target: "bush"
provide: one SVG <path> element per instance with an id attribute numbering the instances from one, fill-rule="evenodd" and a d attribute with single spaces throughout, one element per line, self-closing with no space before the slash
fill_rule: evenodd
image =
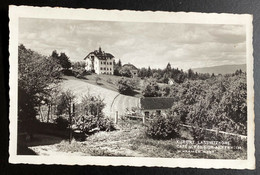
<path id="1" fill-rule="evenodd" d="M 158 85 L 155 81 L 152 81 L 148 83 L 145 87 L 142 92 L 142 95 L 145 97 L 157 97 L 161 96 L 160 89 Z"/>
<path id="2" fill-rule="evenodd" d="M 84 79 L 85 77 L 83 76 L 89 75 L 92 73 L 90 71 L 86 71 L 85 68 L 79 67 L 75 67 L 71 70 L 74 77 L 75 76 L 76 78 L 80 78 Z"/>
<path id="3" fill-rule="evenodd" d="M 62 129 L 66 129 L 69 125 L 69 121 L 66 119 L 62 117 L 59 117 L 55 119 L 55 123 L 58 128 Z"/>
<path id="4" fill-rule="evenodd" d="M 83 115 L 79 117 L 76 119 L 75 124 L 77 128 L 78 129 L 87 134 L 93 133 L 91 132 L 95 129 L 96 129 L 100 131 L 111 131 L 115 130 L 115 128 L 112 121 L 110 119 L 103 117 L 102 116 L 98 118 L 93 115 Z"/>
<path id="5" fill-rule="evenodd" d="M 113 82 L 111 78 L 109 78 L 106 80 L 109 84 L 113 84 Z"/>
<path id="6" fill-rule="evenodd" d="M 112 121 L 108 118 L 105 118 L 103 117 L 98 120 L 98 124 L 97 124 L 99 129 L 101 130 L 99 131 L 114 131 L 115 129 L 115 127 Z"/>
<path id="7" fill-rule="evenodd" d="M 64 75 L 69 76 L 74 76 L 74 74 L 72 70 L 67 69 L 63 69 L 62 72 Z"/>
<path id="8" fill-rule="evenodd" d="M 126 78 L 122 78 L 117 82 L 118 88 L 119 93 L 127 95 L 131 94 L 133 91 L 133 85 L 131 81 L 132 80 L 124 79 Z"/>
<path id="9" fill-rule="evenodd" d="M 168 139 L 175 138 L 179 136 L 179 127 L 180 119 L 176 117 L 168 116 L 170 117 L 166 117 L 159 115 L 157 115 L 153 117 L 153 119 L 148 125 L 145 132 L 147 136 L 148 136 L 155 139 Z"/>

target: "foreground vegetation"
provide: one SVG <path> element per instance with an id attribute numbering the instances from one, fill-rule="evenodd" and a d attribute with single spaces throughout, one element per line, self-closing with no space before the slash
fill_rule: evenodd
<path id="1" fill-rule="evenodd" d="M 142 125 L 140 121 L 133 120 L 129 120 L 128 123 L 119 123 L 118 130 L 111 132 L 99 132 L 87 138 L 86 141 L 80 142 L 74 140 L 70 145 L 68 141 L 63 141 L 60 143 L 55 145 L 58 151 L 65 152 L 80 152 L 86 155 L 97 156 L 116 156 L 139 157 L 153 157 L 176 158 L 200 158 L 223 159 L 246 159 L 246 149 L 236 150 L 214 150 L 214 152 L 206 153 L 208 152 L 195 153 L 196 149 L 190 149 L 189 152 L 185 152 L 186 148 L 179 148 L 178 140 L 179 141 L 192 138 L 187 130 L 181 128 L 180 136 L 179 138 L 171 139 L 163 140 L 165 139 L 154 139 L 149 137 L 145 134 L 146 126 Z"/>

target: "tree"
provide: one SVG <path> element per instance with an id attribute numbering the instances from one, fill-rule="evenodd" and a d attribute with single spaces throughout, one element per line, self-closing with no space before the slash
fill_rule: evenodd
<path id="1" fill-rule="evenodd" d="M 132 77 L 132 75 L 130 69 L 126 67 L 122 67 L 119 71 L 119 74 L 122 76 L 128 77 Z"/>
<path id="2" fill-rule="evenodd" d="M 165 72 L 162 79 L 163 83 L 168 83 L 169 79 L 169 75 L 166 73 Z"/>
<path id="3" fill-rule="evenodd" d="M 117 82 L 118 88 L 119 93 L 127 95 L 131 94 L 133 90 L 133 84 L 130 80 L 123 78 L 122 78 Z"/>
<path id="4" fill-rule="evenodd" d="M 93 96 L 89 94 L 87 95 L 85 95 L 82 97 L 81 104 L 83 108 L 84 112 L 84 114 L 91 115 L 98 117 L 103 116 L 102 110 L 104 109 L 105 105 L 104 100 L 99 97 Z"/>
<path id="5" fill-rule="evenodd" d="M 142 78 L 147 77 L 147 69 L 145 68 L 141 68 L 138 72 L 138 76 Z"/>
<path id="6" fill-rule="evenodd" d="M 148 83 L 145 87 L 142 92 L 142 95 L 145 97 L 157 97 L 161 96 L 160 89 L 158 85 L 155 81 L 152 81 Z"/>
<path id="7" fill-rule="evenodd" d="M 32 119 L 33 121 L 37 113 L 37 108 L 48 95 L 55 87 L 59 83 L 61 75 L 61 68 L 56 59 L 51 59 L 41 55 L 38 53 L 24 47 L 24 45 L 19 45 L 18 50 L 18 109 L 18 113 L 20 128 L 28 131 L 32 128 L 30 127 Z"/>
<path id="8" fill-rule="evenodd" d="M 188 69 L 188 78 L 191 79 L 192 78 L 194 73 L 192 69 Z"/>
<path id="9" fill-rule="evenodd" d="M 177 74 L 177 76 L 175 78 L 175 82 L 179 83 L 183 83 L 185 79 L 185 75 L 182 73 L 181 73 Z"/>
<path id="10" fill-rule="evenodd" d="M 68 56 L 64 53 L 61 53 L 59 57 L 60 62 L 61 66 L 65 69 L 69 69 L 71 67 L 71 63 Z"/>
<path id="11" fill-rule="evenodd" d="M 113 62 L 114 68 L 114 75 L 119 76 L 121 76 L 120 71 L 122 67 L 122 64 L 120 58 L 117 64 L 115 61 Z"/>
<path id="12" fill-rule="evenodd" d="M 168 86 L 164 86 L 161 90 L 162 94 L 162 96 L 167 97 L 170 93 L 170 88 Z"/>
<path id="13" fill-rule="evenodd" d="M 72 124 L 73 119 L 75 116 L 75 101 L 74 101 L 76 96 L 74 94 L 71 90 L 67 90 L 67 91 L 61 93 L 58 103 L 57 108 L 57 114 L 59 115 L 63 114 L 67 114 L 69 117 L 69 123 L 70 131 L 69 142 L 71 142 L 72 138 Z"/>
<path id="14" fill-rule="evenodd" d="M 152 76 L 152 72 L 150 67 L 149 65 L 147 72 L 147 77 L 148 77 Z"/>
<path id="15" fill-rule="evenodd" d="M 166 73 L 170 73 L 172 69 L 171 66 L 171 64 L 169 62 L 166 67 Z"/>
<path id="16" fill-rule="evenodd" d="M 118 64 L 117 64 L 120 69 L 122 66 L 121 60 L 119 58 Z"/>
<path id="17" fill-rule="evenodd" d="M 67 70 L 68 69 L 71 67 L 71 63 L 68 56 L 64 53 L 60 53 L 60 55 L 58 54 L 56 50 L 55 49 L 52 53 L 51 57 L 56 60 L 57 60 L 57 61 L 61 66 L 63 68 Z"/>

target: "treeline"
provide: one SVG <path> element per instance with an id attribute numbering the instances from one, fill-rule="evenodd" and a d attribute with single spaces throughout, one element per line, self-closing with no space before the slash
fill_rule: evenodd
<path id="1" fill-rule="evenodd" d="M 211 77 L 212 76 L 214 76 L 214 74 L 211 75 L 207 73 L 203 74 L 204 73 L 199 73 L 195 72 L 191 69 L 190 69 L 186 72 L 185 72 L 181 69 L 176 68 L 172 68 L 170 63 L 168 63 L 165 69 L 151 69 L 150 67 L 146 68 L 141 68 L 139 71 L 139 72 L 138 76 L 142 78 L 153 78 L 159 83 L 168 83 L 170 78 L 171 79 L 175 81 L 173 82 L 179 83 L 183 83 L 186 79 L 193 80 L 205 80 Z"/>
<path id="2" fill-rule="evenodd" d="M 149 68 L 151 67 L 138 69 L 138 77 L 142 78 L 143 79 L 147 78 L 151 78 L 155 79 L 157 83 L 168 83 L 170 79 L 177 83 L 183 83 L 186 79 L 193 80 L 205 80 L 213 76 L 215 76 L 214 74 L 204 73 L 199 73 L 195 72 L 191 69 L 190 69 L 186 72 L 185 72 L 181 69 L 176 68 L 172 68 L 170 63 L 168 63 L 165 69 L 153 69 Z M 123 67 L 122 66 L 121 60 L 117 61 L 119 62 L 114 62 L 115 67 L 114 68 L 114 75 L 121 76 L 130 77 L 132 76 L 129 68 Z"/>

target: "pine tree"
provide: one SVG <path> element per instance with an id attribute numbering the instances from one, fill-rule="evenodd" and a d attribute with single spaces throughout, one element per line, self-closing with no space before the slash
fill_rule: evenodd
<path id="1" fill-rule="evenodd" d="M 120 58 L 118 62 L 118 67 L 122 67 L 122 64 Z"/>

